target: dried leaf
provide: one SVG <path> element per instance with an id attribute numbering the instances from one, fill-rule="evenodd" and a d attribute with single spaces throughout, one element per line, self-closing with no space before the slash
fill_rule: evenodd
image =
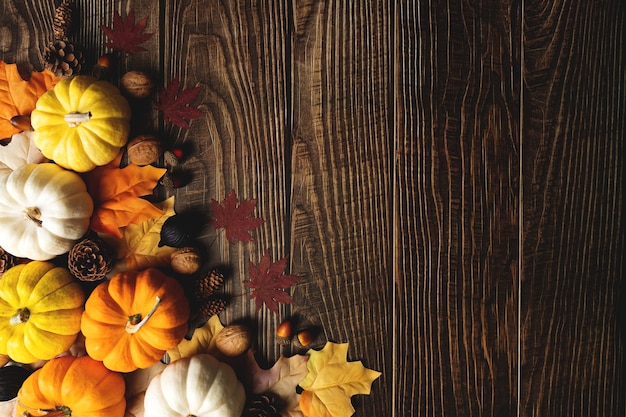
<path id="1" fill-rule="evenodd" d="M 148 267 L 167 267 L 170 263 L 170 257 L 175 248 L 167 246 L 158 247 L 162 224 L 170 217 L 176 214 L 174 209 L 175 197 L 171 197 L 155 206 L 162 211 L 162 215 L 156 218 L 149 219 L 139 224 L 131 224 L 126 227 L 123 232 L 127 250 L 125 255 L 126 259 L 126 266 L 130 269 L 137 270 L 144 269 Z"/>
<path id="2" fill-rule="evenodd" d="M 231 244 L 238 240 L 244 242 L 253 241 L 252 237 L 248 231 L 254 230 L 265 222 L 263 219 L 252 217 L 251 214 L 254 210 L 256 206 L 256 199 L 250 199 L 239 202 L 234 190 L 232 190 L 223 201 L 223 205 L 214 200 L 211 201 L 211 206 L 212 214 L 215 220 L 209 223 L 218 229 L 224 228 L 226 232 L 226 238 Z"/>
<path id="3" fill-rule="evenodd" d="M 351 403 L 351 396 L 358 394 L 370 394 L 372 382 L 379 377 L 381 373 L 364 367 L 360 361 L 352 362 L 347 362 L 348 343 L 336 344 L 328 341 L 322 350 L 308 350 L 309 359 L 307 363 L 308 374 L 299 384 L 303 391 L 300 397 L 300 406 L 305 415 L 309 417 L 347 417 L 352 415 L 355 411 Z"/>
<path id="4" fill-rule="evenodd" d="M 215 339 L 217 335 L 224 327 L 220 321 L 219 316 L 215 315 L 209 319 L 205 325 L 194 330 L 191 340 L 183 339 L 176 348 L 168 350 L 167 354 L 172 362 L 185 357 L 189 357 L 201 353 L 208 353 L 218 357 L 221 355 L 216 346 Z"/>
<path id="5" fill-rule="evenodd" d="M 139 369 L 124 375 L 126 387 L 125 395 L 127 404 L 124 417 L 144 417 L 144 404 L 145 392 L 151 380 L 165 369 L 166 365 L 158 361 L 156 364 L 144 369 Z"/>
<path id="6" fill-rule="evenodd" d="M 166 123 L 171 123 L 183 129 L 190 129 L 187 120 L 199 118 L 203 113 L 195 107 L 191 105 L 202 87 L 197 87 L 181 90 L 180 86 L 180 82 L 178 78 L 174 78 L 167 88 L 161 88 L 158 94 L 157 100 L 155 104 L 155 108 L 161 111 Z"/>
<path id="7" fill-rule="evenodd" d="M 111 41 L 104 44 L 107 47 L 119 52 L 123 52 L 131 54 L 135 52 L 146 51 L 144 47 L 139 46 L 151 37 L 154 33 L 143 33 L 147 23 L 147 16 L 136 22 L 135 17 L 134 10 L 130 9 L 126 17 L 122 18 L 120 14 L 115 12 L 113 19 L 113 24 L 111 28 L 101 24 L 101 28 L 104 33 Z"/>
<path id="8" fill-rule="evenodd" d="M 94 212 L 91 219 L 90 228 L 97 232 L 109 234 L 122 239 L 120 228 L 133 224 L 137 224 L 152 218 L 160 217 L 163 213 L 160 209 L 142 197 L 152 193 L 159 180 L 167 170 L 149 165 L 141 167 L 133 164 L 120 169 L 121 153 L 111 163 L 98 167 L 93 170 L 83 174 L 83 178 L 94 201 Z"/>
<path id="9" fill-rule="evenodd" d="M 257 266 L 249 262 L 249 272 L 250 280 L 244 280 L 244 286 L 252 289 L 250 296 L 251 299 L 255 299 L 257 309 L 261 308 L 263 304 L 276 313 L 278 313 L 278 303 L 294 304 L 294 300 L 284 291 L 301 279 L 300 276 L 284 274 L 284 272 L 287 262 L 287 256 L 274 263 L 271 263 L 268 250 L 266 252 Z"/>
<path id="10" fill-rule="evenodd" d="M 23 130 L 16 127 L 11 123 L 11 119 L 15 116 L 29 116 L 35 108 L 38 98 L 46 92 L 54 87 L 58 80 L 53 73 L 47 70 L 40 72 L 32 72 L 29 80 L 27 81 L 22 78 L 17 68 L 17 64 L 8 64 L 0 60 L 0 139 L 10 138 L 13 134 L 18 133 Z"/>

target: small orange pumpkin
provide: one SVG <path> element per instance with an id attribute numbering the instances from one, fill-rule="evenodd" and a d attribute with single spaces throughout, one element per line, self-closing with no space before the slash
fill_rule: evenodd
<path id="1" fill-rule="evenodd" d="M 177 281 L 154 268 L 150 268 L 143 271 L 128 271 L 119 273 L 98 285 L 87 299 L 81 323 L 81 330 L 85 338 L 85 345 L 88 355 L 97 360 L 103 361 L 107 368 L 120 372 L 130 372 L 139 368 L 146 368 L 158 362 L 166 351 L 177 346 L 187 332 L 190 308 L 182 287 Z"/>
<path id="2" fill-rule="evenodd" d="M 101 363 L 87 356 L 78 358 L 71 356 L 63 356 L 51 360 L 27 378 L 20 389 L 17 397 L 16 416 L 80 416 L 101 417 L 124 417 L 126 405 L 125 394 L 125 381 L 121 375 L 108 369 Z"/>

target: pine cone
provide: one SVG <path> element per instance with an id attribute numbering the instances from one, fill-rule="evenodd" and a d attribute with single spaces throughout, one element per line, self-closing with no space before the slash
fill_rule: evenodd
<path id="1" fill-rule="evenodd" d="M 223 284 L 224 280 L 224 275 L 216 270 L 211 270 L 195 281 L 194 291 L 195 295 L 198 300 L 202 300 L 211 297 L 214 292 Z"/>
<path id="2" fill-rule="evenodd" d="M 53 43 L 51 43 L 44 49 L 44 67 L 54 73 L 57 78 L 65 77 L 69 77 L 80 73 L 84 60 L 82 52 L 72 43 L 61 40 L 58 40 Z"/>
<path id="3" fill-rule="evenodd" d="M 71 27 L 72 19 L 72 0 L 63 0 L 62 2 L 55 10 L 53 21 L 53 30 L 55 39 L 60 40 L 67 40 L 69 32 Z"/>
<path id="4" fill-rule="evenodd" d="M 7 252 L 2 248 L 0 246 L 0 274 L 4 273 L 5 272 L 16 264 L 16 257 L 11 254 Z"/>
<path id="5" fill-rule="evenodd" d="M 202 322 L 208 320 L 213 316 L 218 314 L 225 310 L 227 304 L 226 299 L 220 297 L 216 297 L 208 300 L 202 303 L 200 307 L 199 314 Z"/>
<path id="6" fill-rule="evenodd" d="M 73 246 L 68 255 L 68 268 L 72 274 L 82 281 L 94 281 L 103 279 L 108 272 L 112 269 L 112 265 L 113 259 L 109 249 L 104 242 L 96 238 L 94 239 L 85 239 Z"/>
<path id="7" fill-rule="evenodd" d="M 280 417 L 281 415 L 278 411 L 278 407 L 275 402 L 275 398 L 269 394 L 253 394 L 248 397 L 243 412 L 242 417 Z"/>

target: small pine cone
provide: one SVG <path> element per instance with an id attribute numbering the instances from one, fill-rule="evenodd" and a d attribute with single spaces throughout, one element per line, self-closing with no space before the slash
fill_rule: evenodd
<path id="1" fill-rule="evenodd" d="M 195 295 L 198 300 L 202 300 L 211 297 L 216 290 L 218 290 L 224 281 L 224 275 L 216 270 L 211 270 L 195 281 L 195 286 L 194 291 Z"/>
<path id="2" fill-rule="evenodd" d="M 112 269 L 113 260 L 110 250 L 102 240 L 95 238 L 93 239 L 84 239 L 72 247 L 68 255 L 68 268 L 72 274 L 82 281 L 96 281 L 104 278 L 107 273 Z"/>
<path id="3" fill-rule="evenodd" d="M 54 73 L 57 78 L 69 77 L 80 73 L 84 60 L 82 52 L 72 43 L 61 40 L 58 40 L 53 43 L 51 43 L 44 49 L 44 67 L 53 73 Z"/>
<path id="4" fill-rule="evenodd" d="M 266 393 L 264 394 L 255 394 L 248 396 L 243 412 L 242 417 L 280 417 L 281 415 L 278 410 L 278 406 L 276 405 L 275 398 L 271 395 Z"/>
<path id="5" fill-rule="evenodd" d="M 0 274 L 4 273 L 5 272 L 16 264 L 17 258 L 0 247 Z"/>
<path id="6" fill-rule="evenodd" d="M 55 39 L 60 40 L 67 40 L 71 28 L 72 18 L 72 0 L 63 0 L 62 2 L 55 10 L 53 21 L 53 30 Z"/>
<path id="7" fill-rule="evenodd" d="M 227 303 L 224 298 L 216 297 L 217 298 L 212 298 L 202 303 L 200 307 L 199 314 L 201 319 L 206 320 L 210 319 L 211 317 L 220 313 L 225 310 Z"/>

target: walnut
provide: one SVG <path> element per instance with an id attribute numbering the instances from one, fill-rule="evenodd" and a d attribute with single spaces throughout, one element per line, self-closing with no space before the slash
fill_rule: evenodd
<path id="1" fill-rule="evenodd" d="M 199 270 L 201 263 L 201 257 L 196 248 L 192 247 L 184 247 L 176 249 L 171 255 L 170 262 L 171 268 L 176 272 L 182 274 L 193 274 Z"/>
<path id="2" fill-rule="evenodd" d="M 138 99 L 146 98 L 152 94 L 154 88 L 154 84 L 151 76 L 147 73 L 140 71 L 129 71 L 122 76 L 120 82 L 122 90 L 131 97 Z"/>
<path id="3" fill-rule="evenodd" d="M 127 147 L 128 155 L 130 162 L 136 165 L 142 166 L 151 164 L 157 161 L 163 153 L 162 147 L 159 140 L 156 136 L 145 134 L 147 135 L 139 135 L 128 142 Z"/>
<path id="4" fill-rule="evenodd" d="M 241 355 L 247 351 L 250 346 L 251 338 L 250 330 L 246 326 L 233 324 L 225 327 L 218 333 L 215 340 L 217 349 L 226 356 L 233 357 Z"/>

